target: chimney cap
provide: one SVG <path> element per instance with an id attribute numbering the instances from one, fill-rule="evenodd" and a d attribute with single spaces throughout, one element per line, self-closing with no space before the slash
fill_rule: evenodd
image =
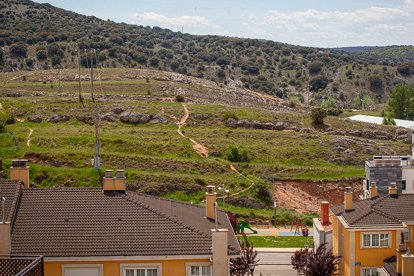
<path id="1" fill-rule="evenodd" d="M 397 186 L 396 182 L 390 182 L 390 188 L 397 188 Z"/>
<path id="2" fill-rule="evenodd" d="M 370 183 L 370 187 L 373 188 L 377 187 L 376 183 L 377 182 L 373 181 Z"/>
<path id="3" fill-rule="evenodd" d="M 11 166 L 14 167 L 20 167 L 24 168 L 28 166 L 27 165 L 28 160 L 26 159 L 15 159 L 11 161 Z"/>
<path id="4" fill-rule="evenodd" d="M 116 172 L 116 177 L 119 178 L 125 178 L 125 171 L 122 169 L 117 169 Z"/>
<path id="5" fill-rule="evenodd" d="M 211 194 L 215 192 L 215 188 L 217 188 L 213 185 L 209 185 L 206 187 L 207 193 Z"/>
<path id="6" fill-rule="evenodd" d="M 113 178 L 113 170 L 105 170 L 104 177 L 107 178 Z"/>
<path id="7" fill-rule="evenodd" d="M 345 188 L 345 192 L 348 193 L 352 193 L 352 187 L 349 187 L 349 186 Z"/>

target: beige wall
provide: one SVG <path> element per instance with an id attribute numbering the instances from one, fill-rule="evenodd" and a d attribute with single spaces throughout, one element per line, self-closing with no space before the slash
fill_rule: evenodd
<path id="1" fill-rule="evenodd" d="M 209 263 L 209 259 L 193 259 L 189 260 L 146 260 L 138 261 L 134 260 L 130 261 L 125 261 L 121 260 L 117 261 L 107 261 L 73 262 L 59 262 L 45 261 L 44 265 L 45 271 L 45 276 L 62 276 L 62 265 L 68 265 L 81 264 L 79 265 L 96 264 L 103 265 L 104 276 L 121 276 L 121 264 L 131 264 L 135 265 L 152 263 L 157 264 L 157 263 L 162 265 L 162 276 L 186 276 L 186 263 L 195 263 L 193 262 Z"/>

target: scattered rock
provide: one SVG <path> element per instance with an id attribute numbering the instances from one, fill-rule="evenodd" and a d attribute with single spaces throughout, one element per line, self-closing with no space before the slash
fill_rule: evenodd
<path id="1" fill-rule="evenodd" d="M 158 114 L 156 115 L 151 119 L 150 123 L 154 123 L 157 124 L 155 123 L 167 124 L 168 122 L 168 120 L 164 117 L 161 115 Z"/>
<path id="2" fill-rule="evenodd" d="M 115 114 L 119 115 L 124 112 L 125 112 L 126 109 L 122 107 L 116 107 L 112 109 L 112 112 Z"/>
<path id="3" fill-rule="evenodd" d="M 59 114 L 55 114 L 53 115 L 49 117 L 48 117 L 46 121 L 49 122 L 56 123 L 61 122 L 65 122 L 69 121 L 71 117 L 67 115 Z"/>
<path id="4" fill-rule="evenodd" d="M 21 97 L 23 96 L 21 92 L 11 91 L 10 91 L 6 93 L 6 96 L 9 97 Z"/>
<path id="5" fill-rule="evenodd" d="M 233 118 L 229 118 L 226 122 L 226 126 L 233 128 L 241 127 L 242 128 L 267 129 L 265 130 L 281 130 L 286 129 L 290 126 L 287 123 L 283 122 L 271 123 L 273 122 L 261 122 L 256 120 L 252 121 L 247 120 L 243 119 L 241 120 L 237 120 Z"/>
<path id="6" fill-rule="evenodd" d="M 94 121 L 93 117 L 85 115 L 77 115 L 76 118 L 77 120 L 86 124 L 92 125 L 94 122 Z"/>
<path id="7" fill-rule="evenodd" d="M 201 121 L 207 120 L 211 118 L 211 115 L 209 114 L 197 114 L 192 117 L 197 120 L 203 120 Z"/>
<path id="8" fill-rule="evenodd" d="M 39 115 L 34 115 L 27 118 L 29 119 L 27 119 L 29 122 L 40 123 L 42 122 L 42 117 Z"/>

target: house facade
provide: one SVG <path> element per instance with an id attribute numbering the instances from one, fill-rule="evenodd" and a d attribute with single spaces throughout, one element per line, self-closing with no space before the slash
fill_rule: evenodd
<path id="1" fill-rule="evenodd" d="M 0 180 L 0 197 L 5 199 L 4 210 L 5 216 L 0 224 L 0 254 L 10 259 L 26 256 L 42 256 L 44 275 L 49 276 L 141 276 L 180 275 L 184 276 L 219 275 L 228 275 L 229 259 L 240 255 L 240 248 L 227 215 L 216 207 L 216 195 L 214 186 L 207 186 L 205 207 L 163 199 L 126 190 L 124 171 L 118 170 L 114 176 L 112 171 L 106 171 L 102 188 L 60 188 L 42 189 L 29 187 L 29 170 L 25 160 L 14 161 L 10 173 L 12 180 Z"/>
<path id="2" fill-rule="evenodd" d="M 332 247 L 334 255 L 341 256 L 341 262 L 339 268 L 340 275 L 352 276 L 393 275 L 401 275 L 405 276 L 414 275 L 414 257 L 409 250 L 413 248 L 414 204 L 414 194 L 398 194 L 398 188 L 394 184 L 389 187 L 388 195 L 378 196 L 378 191 L 375 185 L 370 186 L 370 198 L 353 202 L 351 188 L 346 189 L 344 197 L 344 204 L 331 207 L 332 217 Z"/>

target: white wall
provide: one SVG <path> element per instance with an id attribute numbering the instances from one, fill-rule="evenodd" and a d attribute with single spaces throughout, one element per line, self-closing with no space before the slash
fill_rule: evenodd
<path id="1" fill-rule="evenodd" d="M 406 182 L 406 190 L 403 190 L 402 193 L 414 193 L 414 168 L 403 168 L 402 171 L 402 180 L 405 180 Z"/>

